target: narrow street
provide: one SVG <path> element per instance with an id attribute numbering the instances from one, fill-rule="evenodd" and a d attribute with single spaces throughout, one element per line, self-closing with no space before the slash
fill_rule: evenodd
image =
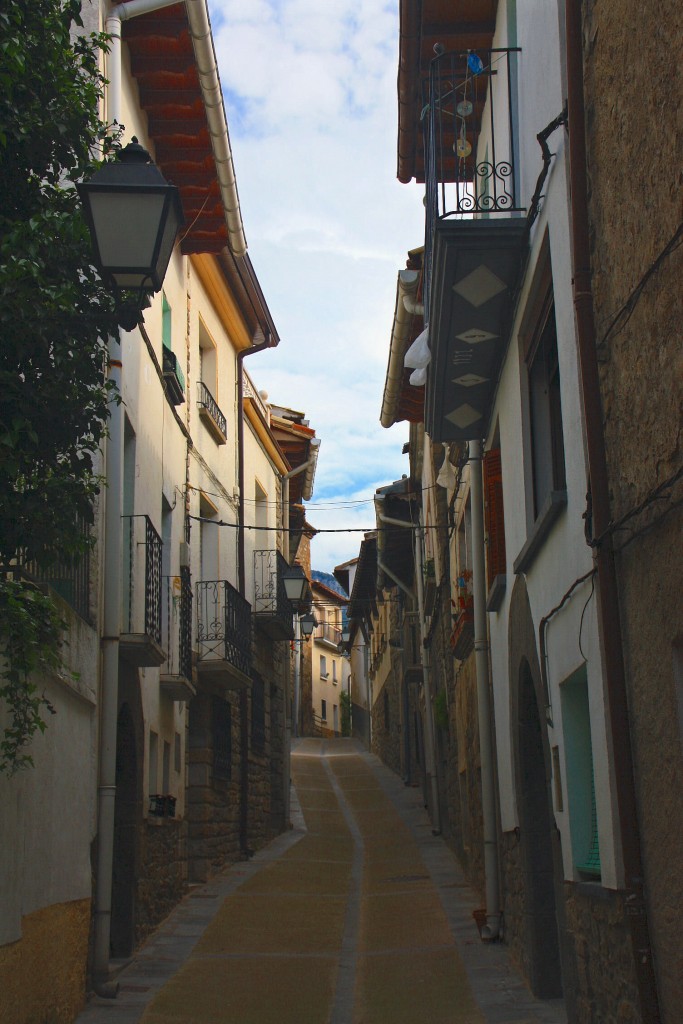
<path id="1" fill-rule="evenodd" d="M 114 1001 L 95 998 L 77 1020 L 77 1024 L 243 1024 L 449 1024 L 562 1024 L 566 1019 L 561 1002 L 540 1002 L 532 998 L 511 964 L 504 946 L 481 944 L 471 912 L 479 904 L 443 839 L 432 836 L 419 789 L 404 787 L 401 780 L 353 741 L 307 739 L 296 742 L 292 762 L 294 828 L 246 863 L 237 864 L 206 885 L 195 887 L 120 974 L 120 996 Z"/>

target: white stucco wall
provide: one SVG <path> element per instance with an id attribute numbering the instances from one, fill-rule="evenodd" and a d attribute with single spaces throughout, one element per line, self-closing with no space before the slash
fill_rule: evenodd
<path id="1" fill-rule="evenodd" d="M 55 714 L 43 713 L 47 723 L 46 732 L 37 734 L 27 750 L 33 758 L 34 766 L 21 771 L 11 779 L 0 776 L 0 945 L 21 939 L 21 916 L 54 904 L 91 898 L 90 846 L 95 833 L 96 789 L 97 774 L 96 741 L 97 719 L 96 704 L 99 643 L 96 631 L 71 611 L 68 605 L 56 598 L 67 627 L 63 655 L 66 668 L 79 674 L 79 679 L 48 677 L 36 678 L 36 684 L 55 708 Z M 3 706 L 0 710 L 0 729 L 6 724 L 6 712 Z"/>
<path id="2" fill-rule="evenodd" d="M 554 158 L 544 186 L 541 212 L 532 231 L 530 256 L 517 308 L 509 347 L 501 372 L 486 448 L 499 430 L 502 460 L 507 566 L 507 589 L 500 609 L 489 616 L 501 820 L 504 831 L 519 825 L 515 796 L 508 638 L 510 599 L 515 578 L 513 564 L 528 537 L 533 523 L 526 374 L 519 337 L 545 237 L 549 248 L 554 290 L 568 502 L 525 574 L 533 620 L 536 624 L 556 606 L 574 581 L 592 568 L 592 556 L 584 538 L 584 516 L 587 479 L 573 306 L 566 140 L 564 129 L 558 129 L 548 141 Z M 565 764 L 560 685 L 586 660 L 603 885 L 616 886 L 619 870 L 615 846 L 614 811 L 608 753 L 605 701 L 596 622 L 596 603 L 587 584 L 578 588 L 568 603 L 552 618 L 547 630 L 547 668 L 551 699 L 550 747 L 559 746 L 561 768 Z M 517 0 L 517 43 L 523 48 L 519 58 L 519 144 L 522 205 L 529 205 L 543 161 L 536 135 L 561 112 L 564 102 L 558 4 Z M 565 774 L 563 769 L 564 810 L 556 813 L 567 877 L 574 876 Z M 506 6 L 501 4 L 494 46 L 508 46 Z M 427 469 L 423 476 L 423 487 L 432 483 Z"/>

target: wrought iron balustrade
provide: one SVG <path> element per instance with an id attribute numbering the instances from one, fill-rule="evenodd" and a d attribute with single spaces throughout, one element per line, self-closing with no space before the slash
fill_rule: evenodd
<path id="1" fill-rule="evenodd" d="M 519 48 L 457 52 L 444 52 L 432 61 L 423 101 L 422 116 L 425 153 L 426 216 L 425 265 L 428 285 L 436 221 L 448 218 L 482 216 L 520 212 L 515 151 L 515 119 L 513 83 L 516 79 L 516 61 Z"/>
<path id="2" fill-rule="evenodd" d="M 260 626 L 274 639 L 294 639 L 293 616 L 293 608 L 287 597 L 284 582 L 284 575 L 288 568 L 288 563 L 279 551 L 270 549 L 254 550 L 254 614 Z"/>
<path id="3" fill-rule="evenodd" d="M 160 646 L 162 638 L 161 621 L 161 578 L 162 540 L 147 514 L 123 516 L 123 585 L 122 634 L 147 636 Z"/>
<path id="4" fill-rule="evenodd" d="M 20 551 L 17 561 L 23 576 L 38 584 L 46 584 L 74 609 L 80 617 L 87 621 L 91 621 L 90 608 L 90 547 L 86 546 L 81 553 L 72 557 L 61 556 L 48 566 L 39 567 L 37 563 L 28 559 Z M 83 519 L 79 524 L 79 531 L 86 545 L 88 544 L 90 527 Z"/>
<path id="5" fill-rule="evenodd" d="M 198 398 L 197 403 L 202 417 L 219 441 L 225 442 L 227 435 L 227 422 L 225 417 L 207 386 L 203 381 L 198 381 Z"/>
<path id="6" fill-rule="evenodd" d="M 217 581 L 203 581 L 196 584 L 196 638 L 199 669 L 202 663 L 225 662 L 247 678 L 251 673 L 251 605 L 227 580 Z"/>
<path id="7" fill-rule="evenodd" d="M 189 569 L 183 568 L 177 576 L 163 576 L 163 587 L 164 599 L 163 604 L 162 645 L 166 653 L 166 660 L 160 668 L 161 677 L 169 680 L 184 679 L 190 684 L 192 680 L 192 589 Z"/>
<path id="8" fill-rule="evenodd" d="M 341 631 L 335 627 L 328 623 L 319 623 L 315 630 L 314 637 L 317 640 L 325 641 L 334 646 L 337 647 L 341 641 Z"/>
<path id="9" fill-rule="evenodd" d="M 167 385 L 169 398 L 173 405 L 178 405 L 184 403 L 185 378 L 179 362 L 175 354 L 171 349 L 164 344 L 162 354 L 162 370 L 164 379 Z"/>

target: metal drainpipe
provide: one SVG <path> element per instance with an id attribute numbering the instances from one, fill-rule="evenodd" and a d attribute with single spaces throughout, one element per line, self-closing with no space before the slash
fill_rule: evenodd
<path id="1" fill-rule="evenodd" d="M 97 829 L 97 859 L 94 916 L 93 965 L 93 985 L 98 995 L 105 998 L 116 998 L 119 983 L 109 981 L 109 959 L 111 930 L 115 808 L 119 657 L 122 593 L 121 571 L 123 472 L 123 405 L 113 402 L 111 408 L 105 458 L 106 487 L 105 492 L 104 567 L 101 650 L 102 654 L 98 764 Z M 174 0 L 134 0 L 129 4 L 121 4 L 112 10 L 106 20 L 106 31 L 111 38 L 107 64 L 107 115 L 109 122 L 121 122 L 121 21 L 171 5 Z M 123 375 L 122 354 L 119 338 L 110 338 L 109 343 L 109 375 L 121 396 Z"/>
<path id="2" fill-rule="evenodd" d="M 424 643 L 425 631 L 423 576 L 422 529 L 418 528 L 415 532 L 415 557 L 419 619 L 421 631 L 421 652 L 423 675 L 423 684 L 425 696 L 425 739 L 426 753 L 431 779 L 433 835 L 441 834 L 441 821 L 436 764 L 434 716 L 431 681 L 430 649 Z"/>
<path id="3" fill-rule="evenodd" d="M 500 931 L 500 896 L 495 794 L 494 757 L 489 686 L 489 653 L 486 612 L 486 588 L 484 546 L 484 518 L 482 468 L 482 443 L 478 440 L 469 442 L 470 483 L 472 528 L 474 635 L 481 770 L 486 908 L 486 923 L 481 932 L 482 938 L 489 941 L 497 938 Z"/>
<path id="4" fill-rule="evenodd" d="M 583 84 L 581 0 L 566 0 L 567 69 L 573 280 L 581 390 L 584 410 L 594 535 L 607 537 L 594 551 L 597 578 L 598 616 L 603 667 L 608 695 L 607 710 L 609 717 L 622 854 L 627 895 L 627 911 L 643 1024 L 657 1024 L 661 1020 L 644 891 L 643 870 L 626 686 L 617 579 L 611 537 L 606 533 L 611 517 L 606 455 L 596 345 L 592 290 L 586 162 L 586 131 Z"/>
<path id="5" fill-rule="evenodd" d="M 270 334 L 268 331 L 264 342 L 250 348 L 237 352 L 237 381 L 238 391 L 237 410 L 238 462 L 238 584 L 240 595 L 245 598 L 246 592 L 244 517 L 244 388 L 243 361 L 247 357 L 272 346 Z M 248 695 L 245 688 L 240 693 L 240 797 L 239 830 L 240 851 L 244 857 L 250 856 L 248 844 L 249 759 L 248 754 Z"/>

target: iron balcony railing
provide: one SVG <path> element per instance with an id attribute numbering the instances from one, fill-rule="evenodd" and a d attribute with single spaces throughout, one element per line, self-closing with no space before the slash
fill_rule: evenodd
<path id="1" fill-rule="evenodd" d="M 196 584 L 196 634 L 198 661 L 219 660 L 227 662 L 246 676 L 251 675 L 251 606 L 227 580 L 217 581 L 203 581 Z"/>
<path id="2" fill-rule="evenodd" d="M 325 641 L 336 647 L 341 643 L 341 630 L 327 623 L 321 623 L 315 628 L 314 638 L 317 640 Z"/>
<path id="3" fill-rule="evenodd" d="M 518 194 L 515 123 L 515 90 L 518 48 L 457 52 L 446 52 L 433 59 L 423 101 L 422 116 L 425 158 L 426 204 L 425 266 L 427 277 L 427 300 L 435 224 L 440 219 L 521 212 Z"/>
<path id="4" fill-rule="evenodd" d="M 184 403 L 185 378 L 179 362 L 175 354 L 171 349 L 164 345 L 162 355 L 162 370 L 165 381 L 167 385 L 169 397 L 173 405 L 178 405 Z"/>
<path id="5" fill-rule="evenodd" d="M 162 634 L 161 625 L 161 580 L 162 544 L 161 538 L 147 515 L 123 515 L 123 585 L 122 634 L 145 634 L 161 645 Z"/>
<path id="6" fill-rule="evenodd" d="M 20 552 L 17 561 L 23 576 L 38 584 L 46 584 L 71 606 L 78 615 L 86 621 L 91 622 L 90 605 L 90 548 L 87 545 L 79 555 L 69 558 L 61 557 L 48 566 L 39 567 L 37 563 L 29 560 Z M 84 519 L 80 521 L 79 531 L 86 545 L 88 544 L 90 528 Z"/>
<path id="7" fill-rule="evenodd" d="M 227 437 L 227 421 L 210 391 L 204 382 L 198 381 L 198 405 L 201 412 L 208 416 L 220 433 L 224 439 Z"/>
<path id="8" fill-rule="evenodd" d="M 287 562 L 279 551 L 271 549 L 254 550 L 254 612 L 258 621 L 271 635 L 274 639 L 292 639 L 294 635 L 293 626 L 293 608 L 287 597 L 284 582 L 284 575 L 289 567 Z"/>
<path id="9" fill-rule="evenodd" d="M 167 655 L 166 662 L 159 668 L 162 675 L 185 677 L 188 682 L 192 682 L 192 589 L 189 569 L 183 568 L 178 576 L 163 576 L 164 601 L 163 606 L 163 647 Z"/>

